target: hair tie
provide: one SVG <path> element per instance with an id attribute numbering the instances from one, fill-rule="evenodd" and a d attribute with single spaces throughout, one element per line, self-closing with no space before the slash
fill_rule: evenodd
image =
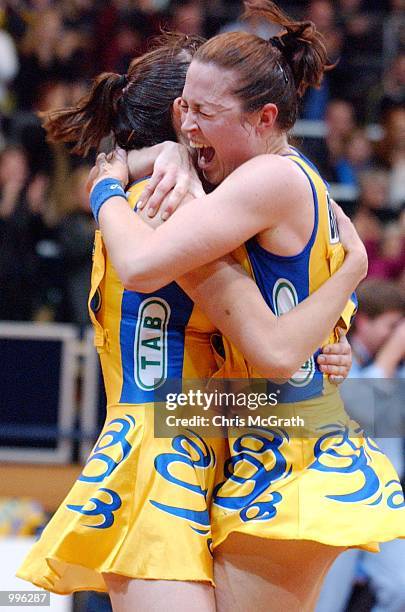
<path id="1" fill-rule="evenodd" d="M 124 74 L 120 76 L 120 85 L 122 92 L 122 94 L 125 94 L 129 87 L 130 83 L 127 75 L 125 74 Z"/>
<path id="2" fill-rule="evenodd" d="M 267 41 L 275 48 L 277 48 L 283 55 L 283 53 L 285 46 L 279 36 L 275 36 L 271 38 Z M 276 63 L 278 67 L 284 78 L 286 84 L 288 84 L 289 80 L 288 76 L 286 72 L 280 62 L 277 59 Z"/>
<path id="3" fill-rule="evenodd" d="M 285 45 L 283 43 L 280 37 L 278 36 L 272 36 L 268 41 L 272 46 L 276 48 L 282 53 L 283 53 Z"/>

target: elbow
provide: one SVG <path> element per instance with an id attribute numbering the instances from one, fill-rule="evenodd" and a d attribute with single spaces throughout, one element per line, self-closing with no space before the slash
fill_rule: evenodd
<path id="1" fill-rule="evenodd" d="M 265 378 L 276 379 L 282 381 L 287 381 L 293 376 L 299 367 L 290 352 L 282 351 L 271 351 L 271 352 L 258 369 Z"/>
<path id="2" fill-rule="evenodd" d="M 130 291 L 134 291 L 142 293 L 151 293 L 161 288 L 163 284 L 159 279 L 154 277 L 148 269 L 143 267 L 139 262 L 134 262 L 130 264 L 127 263 L 119 272 L 120 279 L 125 289 Z"/>
<path id="3" fill-rule="evenodd" d="M 121 279 L 122 282 L 125 289 L 130 291 L 134 291 L 142 293 L 152 293 L 156 291 L 161 288 L 162 284 L 155 280 L 149 277 L 146 277 L 141 274 L 133 273 L 127 273 Z"/>

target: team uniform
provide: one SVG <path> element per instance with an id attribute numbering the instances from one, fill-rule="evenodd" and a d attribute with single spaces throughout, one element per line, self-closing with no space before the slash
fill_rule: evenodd
<path id="1" fill-rule="evenodd" d="M 211 345 L 213 326 L 175 283 L 151 295 L 125 291 L 106 255 L 100 233 L 96 234 L 90 310 L 95 330 L 95 343 L 100 354 L 107 395 L 107 420 L 80 477 L 21 567 L 17 575 L 53 592 L 64 593 L 80 590 L 107 590 L 101 573 L 109 572 L 137 578 L 213 581 L 211 548 L 219 545 L 231 532 L 238 531 L 275 539 L 308 539 L 339 546 L 359 546 L 369 550 L 378 550 L 377 542 L 392 539 L 404 533 L 404 502 L 399 480 L 388 460 L 346 415 L 336 387 L 329 384 L 316 365 L 316 352 L 291 380 L 282 384 L 265 382 L 267 393 L 280 393 L 277 413 L 285 418 L 301 416 L 306 423 L 298 438 L 286 427 L 251 426 L 246 433 L 230 428 L 227 451 L 223 440 L 184 434 L 171 438 L 154 438 L 153 405 L 157 389 L 162 398 L 166 390 L 173 392 L 172 380 L 218 377 L 229 378 L 260 378 L 225 338 L 225 359 L 219 371 L 220 357 L 214 355 Z M 297 153 L 290 157 L 306 173 L 313 189 L 315 209 L 314 231 L 306 248 L 296 257 L 277 257 L 263 250 L 254 238 L 233 255 L 254 278 L 274 313 L 281 316 L 325 282 L 341 264 L 344 256 L 324 184 L 315 169 Z M 351 300 L 342 314 L 341 324 L 348 327 L 356 306 Z M 133 206 L 145 185 L 142 181 L 132 188 L 130 200 Z"/>
<path id="2" fill-rule="evenodd" d="M 104 427 L 80 476 L 20 568 L 18 576 L 48 590 L 62 594 L 82 590 L 107 591 L 102 575 L 106 572 L 134 578 L 213 582 L 213 571 L 209 509 L 217 472 L 223 464 L 226 441 L 220 438 L 209 439 L 187 432 L 168 438 L 154 438 L 155 393 L 164 398 L 166 392 L 181 391 L 181 379 L 207 379 L 217 373 L 219 365 L 211 346 L 211 335 L 217 331 L 177 284 L 173 283 L 150 295 L 125 290 L 107 256 L 100 232 L 96 232 L 89 308 L 95 332 L 95 344 L 100 355 L 107 400 L 107 414 Z M 129 203 L 133 208 L 145 185 L 144 179 L 130 189 Z M 164 414 L 164 407 L 157 404 L 157 410 Z"/>
<path id="3" fill-rule="evenodd" d="M 270 427 L 268 421 L 258 419 L 255 412 L 238 410 L 239 422 L 244 418 L 248 429 L 229 428 L 230 458 L 226 460 L 222 481 L 216 487 L 213 499 L 212 514 L 213 545 L 215 549 L 233 531 L 272 539 L 311 540 L 334 546 L 354 546 L 378 552 L 378 543 L 405 536 L 405 504 L 399 478 L 390 462 L 377 446 L 346 413 L 337 388 L 321 373 L 316 362 L 318 350 L 289 381 L 267 381 L 258 389 L 277 399 L 277 406 L 262 411 L 262 417 L 275 417 Z M 326 186 L 310 162 L 295 151 L 289 157 L 306 175 L 312 187 L 315 211 L 314 229 L 307 246 L 297 256 L 283 257 L 269 253 L 253 238 L 235 253 L 236 258 L 255 279 L 267 304 L 276 315 L 283 315 L 323 284 L 341 264 L 344 256 Z M 341 326 L 348 327 L 356 307 L 354 295 L 342 314 Z M 248 376 L 253 379 L 261 377 L 247 366 Z M 332 333 L 329 342 L 337 340 Z M 228 351 L 236 352 L 228 345 Z"/>

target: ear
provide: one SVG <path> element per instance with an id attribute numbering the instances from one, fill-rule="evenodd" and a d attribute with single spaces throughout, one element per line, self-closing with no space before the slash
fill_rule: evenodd
<path id="1" fill-rule="evenodd" d="M 182 98 L 181 97 L 177 97 L 174 101 L 172 106 L 173 116 L 177 119 L 175 120 L 180 119 L 181 115 L 181 102 Z"/>
<path id="2" fill-rule="evenodd" d="M 172 119 L 175 130 L 177 133 L 181 128 L 181 97 L 177 97 L 174 101 L 172 105 Z"/>
<path id="3" fill-rule="evenodd" d="M 271 103 L 267 103 L 258 111 L 258 115 L 256 128 L 260 132 L 264 134 L 273 129 L 277 119 L 278 113 L 278 108 L 275 104 Z"/>

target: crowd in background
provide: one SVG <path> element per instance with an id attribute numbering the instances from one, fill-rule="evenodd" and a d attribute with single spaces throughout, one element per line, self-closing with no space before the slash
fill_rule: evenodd
<path id="1" fill-rule="evenodd" d="M 147 50 L 151 38 L 163 28 L 208 37 L 222 31 L 246 29 L 266 38 L 275 35 L 278 31 L 259 21 L 241 23 L 242 2 L 233 0 L 0 0 L 0 320 L 71 322 L 83 328 L 88 325 L 87 304 L 95 223 L 89 209 L 86 179 L 96 153 L 85 160 L 71 154 L 66 146 L 47 143 L 38 112 L 74 105 L 86 91 L 93 77 L 104 70 L 125 73 L 131 59 Z M 366 377 L 405 377 L 405 325 L 404 321 L 405 263 L 405 0 L 278 0 L 278 4 L 296 18 L 311 19 L 325 36 L 330 62 L 336 66 L 326 74 L 320 89 L 308 91 L 302 103 L 301 119 L 318 122 L 311 137 L 295 137 L 294 142 L 319 168 L 323 177 L 332 185 L 348 186 L 355 197 L 339 201 L 353 219 L 368 250 L 370 284 L 359 291 L 364 306 L 352 336 L 354 362 Z M 388 550 L 391 581 L 383 587 L 368 573 L 375 593 L 382 589 L 398 606 L 386 610 L 405 610 L 405 585 L 392 569 L 402 565 Z M 318 609 L 339 612 L 346 607 L 348 594 L 335 597 L 344 581 L 339 575 L 323 593 L 329 605 Z M 351 586 L 355 571 L 346 575 L 345 584 Z M 370 365 L 380 367 L 380 374 L 368 372 Z M 349 609 L 371 609 L 364 604 Z M 386 575 L 379 567 L 376 575 Z M 349 567 L 343 557 L 342 567 Z M 397 468 L 403 474 L 403 464 Z"/>
<path id="2" fill-rule="evenodd" d="M 88 286 L 94 225 L 89 210 L 85 186 L 86 176 L 93 159 L 83 160 L 70 154 L 67 147 L 47 143 L 37 112 L 74 104 L 85 92 L 92 78 L 101 71 L 125 73 L 130 60 L 147 49 L 151 36 L 159 33 L 161 27 L 209 37 L 221 31 L 244 28 L 266 37 L 278 32 L 260 21 L 241 24 L 241 2 L 234 0 L 39 0 L 0 0 L 0 320 L 51 320 L 87 324 L 86 297 Z M 393 280 L 405 286 L 405 0 L 314 0 L 300 3 L 280 0 L 279 4 L 295 17 L 312 19 L 325 36 L 330 61 L 337 64 L 326 76 L 320 89 L 308 92 L 302 104 L 301 118 L 326 122 L 325 136 L 299 139 L 297 144 L 314 162 L 328 181 L 355 187 L 356 200 L 341 202 L 353 218 L 369 252 L 371 276 Z"/>

